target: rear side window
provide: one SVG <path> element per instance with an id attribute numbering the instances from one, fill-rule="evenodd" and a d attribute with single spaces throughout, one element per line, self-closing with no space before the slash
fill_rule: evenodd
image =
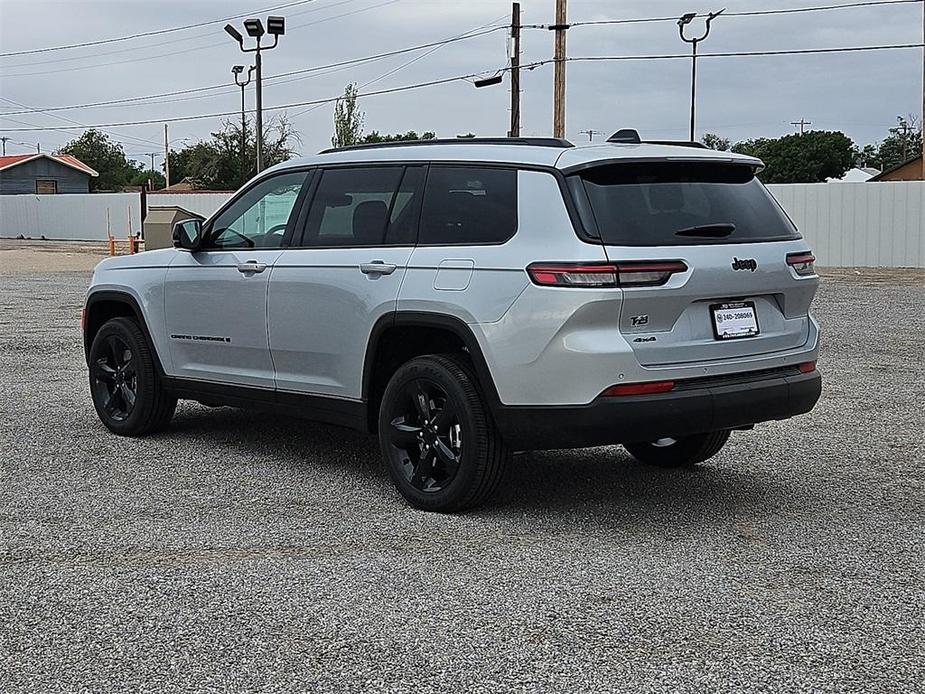
<path id="1" fill-rule="evenodd" d="M 401 166 L 378 167 L 341 168 L 324 170 L 311 203 L 300 246 L 314 247 L 347 246 L 370 246 L 412 243 L 417 202 L 421 195 L 421 182 L 424 167 L 410 167 L 406 170 Z"/>
<path id="2" fill-rule="evenodd" d="M 708 163 L 665 162 L 661 163 L 630 163 L 601 166 L 582 172 L 578 177 L 587 195 L 596 225 L 605 244 L 629 246 L 710 244 L 786 240 L 800 238 L 799 233 L 770 194 L 755 177 L 751 168 L 743 165 Z"/>
<path id="3" fill-rule="evenodd" d="M 507 241 L 514 235 L 517 225 L 517 207 L 516 170 L 496 168 L 432 166 L 428 174 L 421 216 L 419 245 L 498 244 Z"/>

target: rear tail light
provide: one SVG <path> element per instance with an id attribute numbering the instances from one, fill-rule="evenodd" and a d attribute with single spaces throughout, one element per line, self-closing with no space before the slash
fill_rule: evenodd
<path id="1" fill-rule="evenodd" d="M 804 276 L 815 274 L 814 265 L 815 257 L 810 251 L 787 254 L 786 263 L 793 268 L 797 275 Z"/>
<path id="2" fill-rule="evenodd" d="M 810 362 L 805 362 L 798 365 L 798 368 L 801 373 L 810 373 L 816 370 L 816 361 L 808 361 Z"/>
<path id="3" fill-rule="evenodd" d="M 614 385 L 606 389 L 601 393 L 601 397 L 612 397 L 653 394 L 671 391 L 674 387 L 675 381 L 656 381 L 642 383 Z"/>
<path id="4" fill-rule="evenodd" d="M 678 261 L 629 261 L 613 263 L 533 263 L 526 268 L 533 283 L 543 286 L 552 286 L 594 288 L 626 286 L 659 286 L 665 284 L 672 274 L 684 272 L 688 269 L 685 263 Z"/>

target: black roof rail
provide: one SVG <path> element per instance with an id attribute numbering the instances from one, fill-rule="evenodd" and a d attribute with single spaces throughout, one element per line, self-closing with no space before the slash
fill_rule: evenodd
<path id="1" fill-rule="evenodd" d="M 700 142 L 694 141 L 685 141 L 645 141 L 646 144 L 666 145 L 686 147 L 707 149 L 706 145 Z"/>
<path id="2" fill-rule="evenodd" d="M 512 145 L 566 148 L 575 147 L 571 142 L 563 138 L 543 137 L 520 137 L 516 138 L 504 137 L 463 137 L 459 138 L 440 138 L 421 140 L 407 140 L 359 144 L 325 149 L 318 153 L 323 154 L 335 152 L 357 150 L 406 146 L 437 145 L 463 145 L 468 144 L 491 145 Z"/>

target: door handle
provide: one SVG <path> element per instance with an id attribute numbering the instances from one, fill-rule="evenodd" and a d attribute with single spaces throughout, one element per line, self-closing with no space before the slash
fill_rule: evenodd
<path id="1" fill-rule="evenodd" d="M 398 267 L 394 264 L 387 264 L 380 260 L 379 260 L 368 263 L 360 264 L 359 268 L 362 273 L 369 275 L 391 275 Z"/>
<path id="2" fill-rule="evenodd" d="M 243 274 L 256 273 L 260 273 L 264 271 L 268 265 L 251 260 L 237 265 L 237 270 Z"/>

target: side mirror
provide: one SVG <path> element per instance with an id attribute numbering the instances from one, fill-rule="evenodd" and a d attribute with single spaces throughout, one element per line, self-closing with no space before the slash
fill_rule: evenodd
<path id="1" fill-rule="evenodd" d="M 202 222 L 198 219 L 188 219 L 176 223 L 173 229 L 172 238 L 174 247 L 195 252 L 199 249 L 202 242 Z"/>

